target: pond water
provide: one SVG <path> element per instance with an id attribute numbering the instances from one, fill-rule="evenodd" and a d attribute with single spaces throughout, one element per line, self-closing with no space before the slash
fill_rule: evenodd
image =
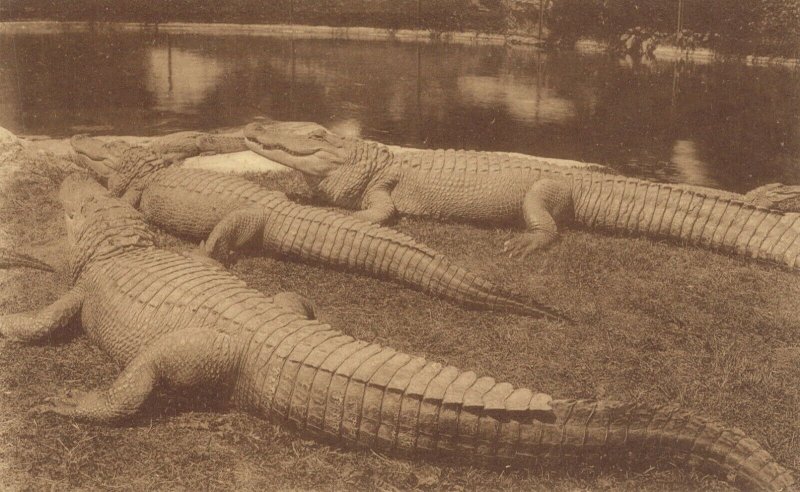
<path id="1" fill-rule="evenodd" d="M 699 64 L 663 62 L 637 64 L 603 55 L 583 55 L 571 52 L 545 53 L 528 48 L 321 40 L 298 40 L 243 36 L 221 36 L 105 31 L 61 34 L 0 34 L 0 125 L 20 134 L 65 136 L 77 133 L 154 135 L 185 129 L 209 129 L 242 125 L 261 115 L 281 120 L 314 120 L 338 132 L 392 144 L 432 148 L 444 147 L 510 151 L 608 164 L 626 174 L 741 191 L 769 182 L 800 183 L 800 72 L 782 68 L 749 67 L 734 63 Z"/>

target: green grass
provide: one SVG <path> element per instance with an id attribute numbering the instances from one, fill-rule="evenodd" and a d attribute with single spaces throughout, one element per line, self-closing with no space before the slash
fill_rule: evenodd
<path id="1" fill-rule="evenodd" d="M 241 257 L 232 269 L 252 286 L 268 293 L 292 289 L 316 300 L 321 319 L 351 335 L 563 397 L 597 397 L 632 400 L 655 404 L 675 402 L 746 430 L 785 465 L 800 469 L 800 283 L 797 273 L 666 242 L 568 230 L 554 247 L 525 262 L 500 255 L 503 242 L 519 231 L 405 219 L 395 226 L 497 283 L 534 296 L 566 312 L 577 323 L 566 325 L 510 315 L 469 311 L 391 283 L 270 257 Z M 448 463 L 427 463 L 396 459 L 368 451 L 347 451 L 305 439 L 277 424 L 164 393 L 151 399 L 140 417 L 123 427 L 99 427 L 48 416 L 29 416 L 28 409 L 67 388 L 90 389 L 111 383 L 119 369 L 76 328 L 50 342 L 32 346 L 0 341 L 0 489 L 179 489 L 183 490 L 270 489 L 462 489 L 618 490 L 728 489 L 728 485 L 668 461 L 644 470 L 608 469 L 488 469 Z M 64 233 L 54 185 L 44 178 L 21 184 L 17 175 L 0 207 L 0 219 L 19 248 L 64 268 Z M 26 272 L 0 272 L 0 314 L 45 306 L 68 288 L 66 276 Z M 308 198 L 300 178 L 290 175 L 254 178 L 264 184 L 293 192 L 296 199 Z M 164 247 L 179 251 L 192 246 L 164 233 L 158 235 Z"/>

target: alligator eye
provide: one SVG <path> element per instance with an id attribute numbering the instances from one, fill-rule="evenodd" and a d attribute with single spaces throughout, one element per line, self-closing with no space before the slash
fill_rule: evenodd
<path id="1" fill-rule="evenodd" d="M 312 131 L 309 135 L 312 138 L 319 139 L 323 139 L 325 136 L 326 131 L 323 129 L 317 129 Z"/>

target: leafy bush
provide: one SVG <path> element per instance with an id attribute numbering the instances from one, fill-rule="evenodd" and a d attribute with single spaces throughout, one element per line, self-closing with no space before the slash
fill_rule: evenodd
<path id="1" fill-rule="evenodd" d="M 724 52 L 800 56 L 800 0 L 684 0 L 682 31 L 677 32 L 677 1 L 670 0 L 551 0 L 546 21 L 555 41 L 569 42 L 583 36 L 607 41 L 613 45 L 617 45 L 621 37 L 637 28 L 652 33 L 665 33 L 658 37 L 660 42 L 669 42 L 687 50 L 705 45 Z"/>
<path id="2" fill-rule="evenodd" d="M 658 42 L 673 42 L 686 47 L 708 45 L 725 52 L 800 56 L 800 0 L 684 0 L 683 31 L 670 38 L 677 28 L 677 0 L 269 0 L 62 0 L 6 0 L 0 3 L 0 19 L 50 18 L 69 20 L 113 20 L 155 22 L 182 21 L 259 23 L 287 23 L 341 26 L 369 26 L 395 29 L 420 27 L 434 31 L 526 32 L 535 35 L 538 31 L 540 1 L 546 1 L 546 28 L 552 43 L 569 45 L 582 36 L 602 40 L 617 45 L 622 35 L 638 28 L 649 33 L 665 33 Z"/>

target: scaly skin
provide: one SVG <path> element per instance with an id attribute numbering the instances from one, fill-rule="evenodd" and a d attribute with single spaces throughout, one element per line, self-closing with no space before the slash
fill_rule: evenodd
<path id="1" fill-rule="evenodd" d="M 54 270 L 51 266 L 37 259 L 25 254 L 20 253 L 4 248 L 0 248 L 0 269 L 5 269 L 15 267 L 24 267 L 42 270 L 44 271 L 53 272 Z"/>
<path id="2" fill-rule="evenodd" d="M 326 201 L 337 206 L 361 210 L 354 215 L 362 219 L 383 224 L 397 214 L 489 223 L 502 223 L 524 220 L 529 231 L 505 243 L 507 252 L 524 256 L 552 243 L 557 237 L 556 221 L 568 217 L 585 226 L 678 239 L 688 243 L 738 254 L 798 269 L 800 262 L 800 186 L 766 185 L 744 195 L 696 186 L 657 183 L 610 174 L 594 167 L 568 166 L 532 157 L 484 152 L 431 150 L 394 152 L 382 144 L 338 136 L 313 123 L 254 123 L 245 128 L 245 139 L 250 149 L 268 158 L 303 172 L 312 188 Z"/>
<path id="3" fill-rule="evenodd" d="M 177 160 L 199 155 L 226 153 L 231 153 L 248 150 L 243 137 L 231 135 L 218 135 L 194 131 L 182 131 L 155 138 L 146 145 L 155 153 L 167 158 L 171 158 Z M 74 139 L 82 142 L 82 153 L 89 158 L 96 161 L 100 166 L 109 152 L 119 153 L 131 145 L 121 141 L 104 142 L 82 135 L 76 135 Z M 107 170 L 96 170 L 99 174 L 105 174 Z"/>
<path id="4" fill-rule="evenodd" d="M 735 430 L 674 406 L 657 407 L 591 400 L 554 400 L 549 396 L 403 353 L 387 347 L 357 340 L 308 317 L 302 303 L 283 303 L 251 289 L 229 272 L 155 247 L 140 214 L 122 201 L 110 197 L 100 185 L 82 176 L 70 176 L 62 185 L 60 196 L 66 212 L 73 288 L 54 304 L 37 312 L 0 317 L 0 335 L 25 340 L 38 340 L 78 316 L 85 333 L 125 368 L 110 388 L 53 399 L 36 409 L 99 423 L 121 422 L 135 413 L 156 387 L 209 390 L 230 400 L 232 407 L 289 425 L 310 436 L 346 446 L 367 447 L 396 455 L 452 457 L 459 460 L 530 466 L 555 463 L 561 466 L 589 461 L 636 462 L 647 465 L 654 455 L 689 460 L 747 489 L 788 490 L 794 486 L 794 476 L 771 457 L 756 441 Z"/>
<path id="5" fill-rule="evenodd" d="M 505 291 L 472 273 L 451 263 L 446 257 L 401 233 L 331 211 L 297 204 L 289 200 L 283 193 L 267 190 L 243 178 L 207 171 L 171 166 L 176 160 L 161 155 L 172 154 L 171 149 L 163 149 L 159 154 L 147 148 L 103 143 L 87 137 L 74 137 L 71 142 L 76 151 L 85 158 L 86 166 L 106 173 L 110 190 L 116 196 L 120 196 L 143 212 L 146 220 L 176 234 L 206 241 L 202 251 L 213 258 L 224 257 L 230 251 L 251 244 L 265 251 L 274 251 L 307 261 L 325 264 L 396 281 L 434 295 L 476 308 L 506 311 L 529 316 L 565 319 L 552 309 L 534 301 Z"/>

